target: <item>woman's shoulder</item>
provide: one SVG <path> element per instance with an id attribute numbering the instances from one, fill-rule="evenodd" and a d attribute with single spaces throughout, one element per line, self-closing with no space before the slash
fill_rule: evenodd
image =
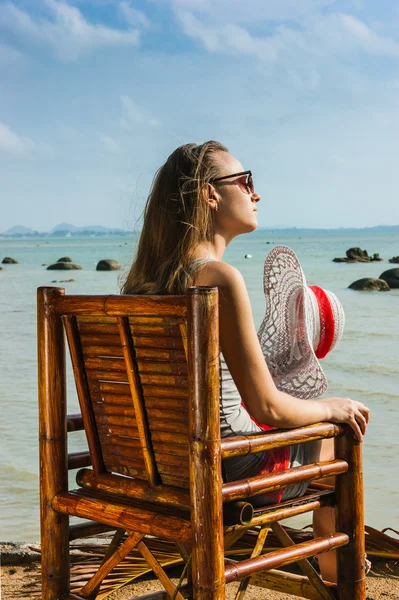
<path id="1" fill-rule="evenodd" d="M 195 277 L 195 285 L 202 285 L 224 287 L 234 288 L 235 287 L 245 287 L 244 279 L 240 271 L 232 265 L 221 261 L 211 260 L 213 261 L 206 262 L 198 272 Z"/>

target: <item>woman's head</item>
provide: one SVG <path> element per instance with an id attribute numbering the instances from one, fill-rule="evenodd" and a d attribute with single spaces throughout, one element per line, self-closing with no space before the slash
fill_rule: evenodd
<path id="1" fill-rule="evenodd" d="M 123 293 L 182 293 L 185 289 L 189 267 L 196 247 L 203 242 L 212 242 L 216 229 L 234 226 L 233 237 L 239 233 L 255 229 L 256 223 L 252 206 L 251 211 L 252 223 L 247 223 L 243 231 L 236 231 L 237 227 L 236 219 L 243 221 L 243 216 L 240 212 L 242 201 L 252 205 L 250 198 L 235 182 L 233 178 L 210 182 L 222 176 L 244 171 L 239 162 L 229 154 L 227 148 L 217 141 L 208 141 L 201 145 L 187 144 L 179 147 L 170 155 L 165 163 L 156 173 L 145 208 L 143 226 L 135 259 L 123 287 Z M 244 215 L 244 221 L 249 221 L 249 209 Z M 242 186 L 242 177 L 236 181 Z"/>

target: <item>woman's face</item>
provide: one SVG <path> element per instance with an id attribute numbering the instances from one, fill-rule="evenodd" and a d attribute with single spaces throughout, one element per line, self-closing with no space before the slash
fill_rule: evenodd
<path id="1" fill-rule="evenodd" d="M 248 193 L 249 191 L 246 187 L 247 175 L 223 179 L 222 181 L 216 181 L 212 184 L 217 192 L 218 205 L 215 214 L 215 224 L 216 230 L 229 234 L 233 237 L 242 233 L 254 231 L 257 227 L 257 204 L 261 197 L 255 191 Z M 219 164 L 219 177 L 225 177 L 225 176 L 245 171 L 243 165 L 233 156 L 226 152 L 217 152 L 217 160 Z"/>

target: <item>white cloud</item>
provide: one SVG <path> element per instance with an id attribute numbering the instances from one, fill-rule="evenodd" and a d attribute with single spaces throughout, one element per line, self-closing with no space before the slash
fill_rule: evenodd
<path id="1" fill-rule="evenodd" d="M 77 7 L 58 0 L 44 0 L 49 13 L 47 17 L 33 17 L 27 12 L 20 9 L 14 4 L 9 2 L 0 7 L 0 28 L 9 32 L 16 36 L 22 45 L 31 44 L 50 47 L 59 59 L 66 61 L 71 61 L 76 59 L 82 54 L 96 48 L 111 46 L 137 46 L 139 42 L 139 33 L 137 29 L 121 30 L 115 29 L 99 24 L 89 23 Z"/>
<path id="2" fill-rule="evenodd" d="M 31 139 L 22 137 L 17 134 L 10 129 L 6 124 L 0 121 L 0 151 L 12 155 L 22 155 L 31 151 L 35 146 L 34 142 Z"/>
<path id="3" fill-rule="evenodd" d="M 219 25 L 227 21 L 235 23 L 254 23 L 258 24 L 263 21 L 295 21 L 308 15 L 313 14 L 318 11 L 321 7 L 331 5 L 334 0 L 246 0 L 245 2 L 242 0 L 168 0 L 177 12 L 184 11 L 188 11 L 193 13 L 211 16 L 213 20 L 217 20 Z M 158 0 L 159 3 L 165 3 L 165 0 Z"/>
<path id="4" fill-rule="evenodd" d="M 100 139 L 105 149 L 112 153 L 116 154 L 120 152 L 120 145 L 118 141 L 111 137 L 104 134 L 100 134 Z"/>
<path id="5" fill-rule="evenodd" d="M 125 0 L 119 3 L 119 8 L 122 14 L 125 19 L 131 26 L 138 27 L 146 27 L 150 26 L 150 22 L 147 16 L 141 11 L 133 7 L 129 1 Z"/>
<path id="6" fill-rule="evenodd" d="M 137 104 L 127 95 L 121 95 L 121 101 L 123 112 L 123 116 L 121 120 L 121 126 L 126 129 L 129 129 L 133 126 L 148 126 L 154 128 L 159 127 L 160 123 L 158 119 L 154 117 L 150 110 Z"/>

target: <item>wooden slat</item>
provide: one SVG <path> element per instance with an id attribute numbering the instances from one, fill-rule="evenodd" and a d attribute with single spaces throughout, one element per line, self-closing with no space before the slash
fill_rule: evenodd
<path id="1" fill-rule="evenodd" d="M 100 356 L 107 357 L 105 356 L 114 357 L 123 357 L 123 351 L 121 347 L 115 346 L 109 346 L 105 345 L 101 344 L 91 345 L 85 344 L 82 349 L 84 357 L 96 357 Z"/>
<path id="2" fill-rule="evenodd" d="M 172 477 L 176 477 L 176 473 L 177 469 L 175 464 L 168 464 L 157 462 L 158 470 L 162 477 L 164 474 L 169 475 Z M 189 481 L 189 475 L 188 464 L 181 464 L 179 470 L 179 476 L 176 478 L 183 481 L 185 480 Z"/>
<path id="3" fill-rule="evenodd" d="M 172 350 L 176 349 L 184 351 L 183 344 L 181 337 L 157 337 L 133 335 L 134 347 L 137 348 L 149 348 L 170 349 Z"/>
<path id="4" fill-rule="evenodd" d="M 142 373 L 147 373 L 185 375 L 187 376 L 188 372 L 187 364 L 180 362 L 175 363 L 171 362 L 158 362 L 146 360 L 139 360 L 137 361 L 139 372 Z"/>
<path id="5" fill-rule="evenodd" d="M 126 457 L 110 452 L 109 454 L 104 450 L 103 456 L 105 464 L 110 463 L 127 467 L 132 467 L 130 468 L 136 469 L 140 471 L 145 472 L 145 466 L 142 457 L 135 459 L 131 457 Z"/>
<path id="6" fill-rule="evenodd" d="M 133 406 L 131 400 L 131 406 L 124 404 L 110 404 L 110 406 L 107 402 L 97 403 L 93 403 L 93 407 L 96 414 L 100 416 L 104 416 L 108 415 L 112 416 L 124 416 L 132 418 L 135 418 Z"/>
<path id="7" fill-rule="evenodd" d="M 98 423 L 98 431 L 101 436 L 107 436 L 112 435 L 123 436 L 127 438 L 138 438 L 138 429 L 134 427 L 123 427 L 115 425 L 110 425 L 106 423 Z"/>
<path id="8" fill-rule="evenodd" d="M 157 419 L 153 419 L 155 420 L 150 420 L 150 425 L 151 435 L 153 436 L 159 431 L 183 434 L 188 440 L 187 424 L 184 422 L 174 420 L 170 420 L 166 419 L 162 421 Z"/>
<path id="9" fill-rule="evenodd" d="M 155 452 L 155 456 L 158 466 L 161 462 L 162 464 L 175 465 L 184 468 L 188 468 L 189 463 L 188 452 L 186 456 L 182 453 L 179 455 L 160 453 Z"/>
<path id="10" fill-rule="evenodd" d="M 137 366 L 134 360 L 134 353 L 132 339 L 129 329 L 129 323 L 125 317 L 118 317 L 118 321 L 121 343 L 122 344 L 131 393 L 134 406 L 139 434 L 142 445 L 142 452 L 145 464 L 147 474 L 150 484 L 155 485 L 160 482 L 152 449 L 151 438 L 146 416 L 145 411 L 144 402 L 141 390 Z"/>
<path id="11" fill-rule="evenodd" d="M 130 395 L 130 388 L 128 383 L 108 382 L 99 382 L 98 387 L 99 392 L 103 394 L 109 394 L 107 393 L 115 394 Z"/>
<path id="12" fill-rule="evenodd" d="M 147 413 L 149 416 L 150 420 L 155 419 L 163 420 L 167 419 L 173 421 L 177 421 L 185 423 L 187 428 L 188 416 L 188 412 L 187 407 L 183 407 L 176 409 L 171 410 L 162 408 L 147 408 Z"/>
<path id="13" fill-rule="evenodd" d="M 189 489 L 189 482 L 188 478 L 187 480 L 178 479 L 165 474 L 162 474 L 162 483 L 170 486 L 175 487 L 186 490 Z"/>
<path id="14" fill-rule="evenodd" d="M 130 448 L 141 448 L 141 446 L 139 438 L 135 438 L 131 437 L 128 438 L 115 435 L 110 435 L 108 438 L 108 443 L 113 444 L 111 445 L 124 446 Z"/>
<path id="15" fill-rule="evenodd" d="M 186 317 L 187 310 L 185 298 L 181 296 L 166 295 L 160 296 L 130 295 L 110 295 L 105 297 L 101 295 L 86 295 L 82 296 L 76 295 L 70 296 L 66 295 L 61 299 L 58 297 L 54 303 L 54 309 L 58 314 L 65 315 L 74 315 L 119 316 L 139 314 L 151 317 L 163 317 L 164 315 L 173 316 Z"/>
<path id="16" fill-rule="evenodd" d="M 188 438 L 187 434 L 158 431 L 152 431 L 151 435 L 155 448 L 155 442 L 158 441 L 163 442 L 167 442 L 173 444 L 179 444 L 184 445 L 186 448 L 188 443 Z"/>
<path id="17" fill-rule="evenodd" d="M 144 387 L 145 385 L 158 386 L 163 386 L 166 388 L 169 386 L 183 388 L 188 389 L 188 378 L 186 377 L 175 375 L 151 374 L 141 373 L 140 376 L 141 383 Z"/>
<path id="18" fill-rule="evenodd" d="M 85 359 L 85 365 L 86 369 L 109 370 L 121 370 L 126 372 L 126 369 L 124 360 L 122 357 L 118 358 L 114 358 L 110 357 L 109 358 L 99 357 L 89 357 Z"/>
<path id="19" fill-rule="evenodd" d="M 130 329 L 133 336 L 145 336 L 168 337 L 179 338 L 180 334 L 179 325 L 170 325 L 162 324 L 156 325 L 134 324 L 130 324 Z"/>
<path id="20" fill-rule="evenodd" d="M 126 371 L 117 370 L 111 371 L 102 371 L 91 369 L 86 369 L 87 376 L 90 382 L 103 381 L 112 381 L 124 383 L 128 383 L 128 377 Z"/>
<path id="21" fill-rule="evenodd" d="M 188 412 L 188 405 L 187 398 L 180 398 L 160 397 L 148 395 L 146 394 L 144 398 L 147 410 L 152 409 L 162 409 L 173 411 L 181 411 Z"/>
<path id="22" fill-rule="evenodd" d="M 143 392 L 145 396 L 153 396 L 173 398 L 187 398 L 188 393 L 187 389 L 183 388 L 171 387 L 173 386 L 166 387 L 162 387 L 154 385 L 149 385 L 147 384 L 142 386 L 143 388 Z"/>
<path id="23" fill-rule="evenodd" d="M 186 363 L 186 360 L 184 350 L 180 350 L 178 349 L 174 350 L 170 349 L 152 348 L 144 348 L 136 347 L 135 350 L 136 359 L 141 360 L 151 360 L 179 362 Z"/>
<path id="24" fill-rule="evenodd" d="M 81 334 L 82 346 L 94 346 L 98 345 L 110 347 L 120 347 L 120 338 L 118 333 L 112 334 L 107 334 L 92 333 L 88 334 Z"/>
<path id="25" fill-rule="evenodd" d="M 114 394 L 105 392 L 97 391 L 92 392 L 93 403 L 100 404 L 105 404 L 108 406 L 114 405 L 132 407 L 133 405 L 132 399 L 130 394 L 123 393 L 119 394 Z M 128 391 L 125 385 L 124 391 Z"/>
<path id="26" fill-rule="evenodd" d="M 79 322 L 79 329 L 81 336 L 89 335 L 94 334 L 106 334 L 117 335 L 119 334 L 116 320 L 112 317 L 112 322 L 107 323 L 101 322 Z"/>
<path id="27" fill-rule="evenodd" d="M 163 454 L 171 454 L 175 456 L 179 456 L 186 455 L 188 451 L 188 440 L 184 443 L 178 442 L 180 443 L 170 443 L 162 441 L 154 440 L 153 436 L 153 446 L 155 454 L 158 453 Z"/>

